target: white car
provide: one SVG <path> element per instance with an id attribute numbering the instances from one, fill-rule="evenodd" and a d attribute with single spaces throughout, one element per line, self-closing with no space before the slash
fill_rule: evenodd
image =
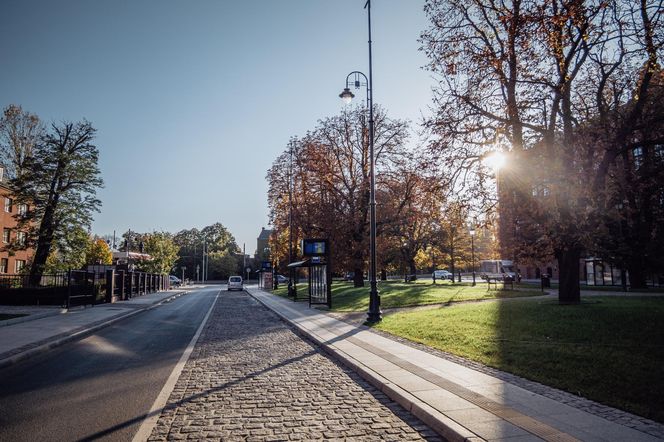
<path id="1" fill-rule="evenodd" d="M 228 281 L 227 291 L 236 290 L 243 290 L 243 281 L 241 276 L 231 276 Z"/>
<path id="2" fill-rule="evenodd" d="M 432 275 L 432 279 L 433 278 L 441 280 L 447 279 L 452 280 L 453 278 L 453 274 L 446 270 L 435 270 Z"/>
<path id="3" fill-rule="evenodd" d="M 177 277 L 173 275 L 169 275 L 169 280 L 171 288 L 172 287 L 179 287 L 182 283 L 182 281 Z"/>

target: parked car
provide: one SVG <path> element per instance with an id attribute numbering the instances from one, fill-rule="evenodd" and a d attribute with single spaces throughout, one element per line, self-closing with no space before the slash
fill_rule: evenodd
<path id="1" fill-rule="evenodd" d="M 453 274 L 446 270 L 435 270 L 432 274 L 432 278 L 444 280 L 445 279 L 453 280 L 454 276 Z"/>
<path id="2" fill-rule="evenodd" d="M 280 274 L 276 275 L 277 279 L 277 282 L 280 284 L 287 284 L 289 280 L 288 278 L 283 275 L 278 275 Z"/>
<path id="3" fill-rule="evenodd" d="M 243 290 L 243 281 L 241 276 L 231 276 L 228 281 L 227 289 L 228 291 L 235 290 Z"/>
<path id="4" fill-rule="evenodd" d="M 177 277 L 173 275 L 169 275 L 169 280 L 171 288 L 172 287 L 179 287 L 182 283 L 182 281 Z"/>

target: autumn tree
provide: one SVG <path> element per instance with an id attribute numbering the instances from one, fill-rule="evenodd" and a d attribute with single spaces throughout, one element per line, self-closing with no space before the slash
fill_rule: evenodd
<path id="1" fill-rule="evenodd" d="M 96 131 L 88 121 L 52 124 L 50 130 L 43 135 L 23 164 L 24 172 L 12 179 L 10 184 L 14 191 L 16 201 L 27 205 L 30 209 L 26 214 L 17 218 L 18 226 L 29 233 L 25 246 L 36 248 L 30 271 L 30 283 L 37 284 L 40 280 L 55 240 L 77 226 L 88 227 L 92 220 L 92 213 L 98 210 L 101 203 L 96 197 L 96 192 L 103 184 L 98 166 L 98 147 L 93 143 Z"/>
<path id="2" fill-rule="evenodd" d="M 382 173 L 379 183 L 380 192 L 377 197 L 381 209 L 378 224 L 381 241 L 385 246 L 381 247 L 381 263 L 388 266 L 391 261 L 399 261 L 410 275 L 415 275 L 418 267 L 417 262 L 428 247 L 438 241 L 438 218 L 446 201 L 445 190 L 435 175 L 427 174 L 414 159 L 419 157 L 414 152 L 411 158 L 395 165 L 393 169 Z"/>
<path id="3" fill-rule="evenodd" d="M 100 238 L 94 239 L 90 238 L 86 250 L 85 259 L 85 263 L 89 265 L 108 265 L 112 264 L 112 253 L 106 241 Z"/>
<path id="4" fill-rule="evenodd" d="M 319 121 L 318 126 L 303 138 L 292 140 L 294 153 L 294 166 L 291 180 L 285 165 L 289 163 L 290 149 L 277 159 L 268 173 L 267 177 L 270 188 L 268 199 L 272 223 L 278 231 L 287 231 L 288 221 L 288 183 L 292 181 L 293 215 L 299 238 L 322 236 L 330 238 L 336 269 L 349 269 L 355 273 L 355 286 L 364 286 L 363 275 L 368 254 L 369 216 L 369 148 L 367 110 L 362 107 L 345 108 L 339 115 Z M 403 154 L 403 144 L 407 135 L 407 123 L 390 119 L 382 109 L 376 108 L 374 112 L 374 137 L 376 169 L 378 174 Z"/>
<path id="5" fill-rule="evenodd" d="M 634 134 L 630 124 L 639 119 L 652 88 L 652 73 L 661 50 L 661 14 L 657 13 L 657 2 L 594 1 L 564 0 L 525 2 L 518 0 L 496 4 L 490 1 L 428 0 L 425 9 L 432 26 L 422 34 L 423 48 L 430 60 L 428 67 L 439 76 L 440 82 L 434 97 L 434 116 L 426 123 L 433 136 L 432 151 L 445 159 L 459 186 L 469 192 L 478 193 L 479 201 L 485 201 L 492 179 L 482 170 L 481 163 L 488 152 L 498 149 L 510 152 L 507 167 L 496 177 L 500 210 L 500 237 L 504 253 L 513 256 L 528 250 L 533 240 L 541 252 L 547 250 L 559 261 L 561 303 L 578 303 L 580 298 L 578 265 L 581 254 L 593 246 L 589 234 L 597 225 L 596 211 L 605 192 L 607 173 Z M 627 111 L 627 117 L 605 142 L 582 146 L 583 128 L 620 109 Z"/>

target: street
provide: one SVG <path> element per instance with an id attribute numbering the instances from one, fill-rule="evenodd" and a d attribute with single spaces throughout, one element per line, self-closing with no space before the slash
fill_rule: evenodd
<path id="1" fill-rule="evenodd" d="M 211 306 L 221 287 L 213 287 L 194 291 L 171 302 L 119 322 L 85 338 L 0 371 L 0 440 L 22 441 L 100 439 L 113 440 L 131 440 L 177 362 Z"/>
<path id="2" fill-rule="evenodd" d="M 199 440 L 207 438 L 241 440 L 319 440 L 323 439 L 390 440 L 440 440 L 437 434 L 355 373 L 330 359 L 321 349 L 297 335 L 271 311 L 267 309 L 246 293 L 222 291 L 205 328 L 151 436 L 149 441 L 189 439 Z"/>

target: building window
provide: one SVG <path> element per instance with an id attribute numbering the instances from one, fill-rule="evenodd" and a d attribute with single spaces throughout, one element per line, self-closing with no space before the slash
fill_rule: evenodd
<path id="1" fill-rule="evenodd" d="M 633 158 L 634 168 L 638 170 L 641 166 L 643 164 L 643 160 L 644 152 L 643 147 L 638 146 L 640 147 L 636 147 L 632 150 Z"/>
<path id="2" fill-rule="evenodd" d="M 23 246 L 26 244 L 26 233 L 24 232 L 19 231 L 16 235 L 17 243 L 18 245 Z"/>
<path id="3" fill-rule="evenodd" d="M 21 216 L 25 216 L 27 213 L 27 205 L 22 203 L 17 206 L 17 213 Z"/>
<path id="4" fill-rule="evenodd" d="M 13 202 L 11 198 L 5 198 L 5 202 L 4 207 L 5 212 L 10 213 L 11 213 L 12 209 L 12 206 Z"/>
<path id="5" fill-rule="evenodd" d="M 7 228 L 4 228 L 3 231 L 3 242 L 5 243 L 9 243 L 10 241 L 10 234 L 11 230 Z"/>
<path id="6" fill-rule="evenodd" d="M 655 157 L 661 161 L 662 160 L 664 160 L 664 144 L 657 144 L 659 145 L 655 145 L 654 150 Z"/>
<path id="7" fill-rule="evenodd" d="M 6 258 L 1 258 L 0 261 L 0 273 L 4 273 L 3 274 L 7 273 L 8 265 L 8 259 Z"/>
<path id="8" fill-rule="evenodd" d="M 15 273 L 19 274 L 25 267 L 26 260 L 16 260 L 15 263 Z"/>

